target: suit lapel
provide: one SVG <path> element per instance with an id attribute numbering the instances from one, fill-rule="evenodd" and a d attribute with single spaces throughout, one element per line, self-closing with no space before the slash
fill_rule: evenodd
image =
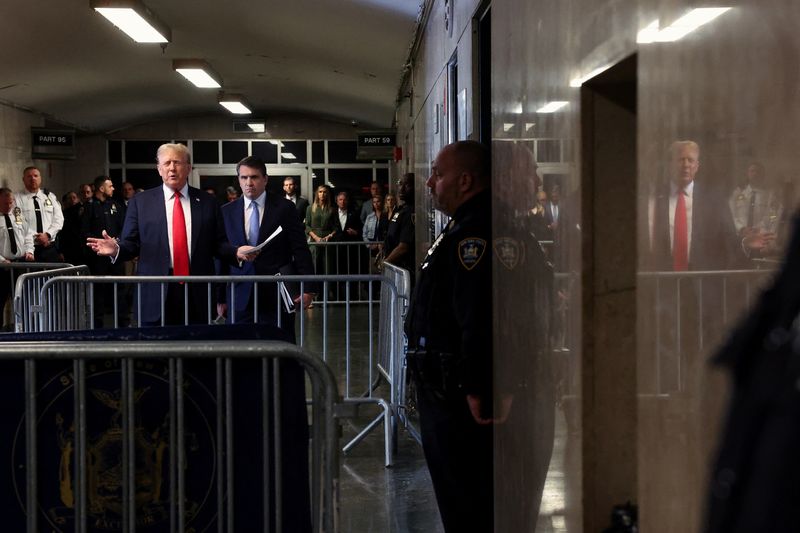
<path id="1" fill-rule="evenodd" d="M 202 228 L 201 225 L 202 218 L 201 211 L 201 204 L 198 191 L 189 186 L 188 193 L 190 205 L 192 229 L 191 232 L 192 236 L 191 253 L 190 257 L 193 256 L 200 238 Z"/>
<path id="2" fill-rule="evenodd" d="M 231 227 L 234 228 L 235 233 L 230 240 L 238 245 L 243 245 L 248 243 L 245 231 L 244 215 L 245 217 L 244 208 L 244 196 L 240 196 L 236 201 L 233 209 L 229 210 L 231 216 L 235 217 L 232 221 Z"/>
<path id="3" fill-rule="evenodd" d="M 277 205 L 272 202 L 271 196 L 267 193 L 264 204 L 264 211 L 259 230 L 259 243 L 263 242 L 278 226 L 278 220 Z"/>

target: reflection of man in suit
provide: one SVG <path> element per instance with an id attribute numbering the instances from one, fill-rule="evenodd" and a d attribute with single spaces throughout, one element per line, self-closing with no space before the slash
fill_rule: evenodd
<path id="1" fill-rule="evenodd" d="M 262 243 L 280 227 L 280 232 L 261 250 L 252 262 L 230 267 L 231 275 L 272 275 L 279 274 L 314 275 L 314 269 L 302 222 L 291 202 L 284 198 L 266 193 L 267 179 L 265 164 L 260 158 L 250 156 L 237 163 L 237 173 L 242 196 L 222 207 L 225 230 L 232 246 L 256 245 Z M 303 369 L 295 361 L 285 360 L 279 364 L 281 424 L 281 465 L 282 479 L 279 487 L 282 505 L 283 531 L 303 533 L 311 531 L 308 473 L 308 433 Z M 277 325 L 277 308 L 281 309 L 281 327 L 291 341 L 295 339 L 295 315 L 285 311 L 283 302 L 279 302 L 275 283 L 259 283 L 258 288 L 258 308 L 255 314 L 253 283 L 235 283 L 232 291 L 226 290 L 228 304 L 235 298 L 235 308 L 222 303 L 219 315 L 228 310 L 231 322 L 252 323 L 256 315 L 258 323 Z M 236 475 L 254 488 L 236 502 L 236 529 L 274 531 L 258 522 L 263 498 L 260 488 L 262 443 L 257 439 L 239 438 L 235 460 L 240 466 Z M 253 390 L 260 388 L 262 377 L 260 363 L 254 368 L 249 361 L 241 361 L 236 364 L 246 371 L 238 374 L 234 402 L 248 403 Z M 293 297 L 295 305 L 308 308 L 313 300 L 312 287 L 305 285 L 304 294 Z M 250 413 L 255 420 L 264 413 Z M 274 507 L 269 514 L 275 516 Z M 267 372 L 275 371 L 273 365 Z"/>
<path id="2" fill-rule="evenodd" d="M 250 247 L 235 248 L 227 240 L 220 210 L 215 200 L 207 194 L 188 185 L 188 177 L 191 171 L 190 153 L 183 144 L 163 144 L 157 151 L 158 171 L 164 181 L 163 186 L 141 192 L 130 200 L 122 232 L 118 242 L 103 231 L 103 238 L 88 238 L 88 245 L 99 255 L 110 256 L 115 261 L 123 261 L 139 257 L 138 274 L 143 276 L 192 275 L 215 275 L 214 256 L 228 262 L 252 260 L 245 253 Z M 161 317 L 160 284 L 143 284 L 141 288 L 142 307 L 139 321 L 140 325 L 159 325 L 163 319 L 166 324 L 184 324 L 184 287 L 174 284 L 168 285 L 165 317 Z M 189 322 L 203 323 L 208 321 L 207 288 L 202 284 L 189 284 Z"/>
<path id="3" fill-rule="evenodd" d="M 230 267 L 231 275 L 272 275 L 279 274 L 314 275 L 314 270 L 310 252 L 305 238 L 304 227 L 294 211 L 295 206 L 283 198 L 266 193 L 267 178 L 263 160 L 256 157 L 248 157 L 238 162 L 237 169 L 239 184 L 244 196 L 222 207 L 226 234 L 230 243 L 235 246 L 256 245 L 262 242 L 280 227 L 282 231 L 263 248 L 252 262 Z M 234 288 L 235 298 L 235 309 L 230 310 L 232 322 L 253 322 L 254 310 L 253 285 L 249 283 L 237 283 Z M 276 283 L 263 283 L 258 285 L 258 322 L 269 320 L 276 323 Z M 282 327 L 294 336 L 294 315 L 284 312 L 281 321 Z M 302 296 L 302 308 L 307 308 L 313 300 L 313 295 L 310 287 L 304 287 L 305 292 Z M 294 304 L 300 304 L 301 295 L 294 295 Z"/>
<path id="4" fill-rule="evenodd" d="M 309 201 L 297 193 L 297 184 L 294 177 L 288 176 L 284 178 L 283 185 L 283 189 L 285 193 L 285 198 L 293 203 L 297 210 L 300 221 L 304 223 L 307 209 L 309 205 Z"/>
<path id="5" fill-rule="evenodd" d="M 676 141 L 671 148 L 671 180 L 656 192 L 651 246 L 653 269 L 663 271 L 718 270 L 738 266 L 745 257 L 736 235 L 732 219 L 723 195 L 713 189 L 707 181 L 696 182 L 695 177 L 700 166 L 700 148 L 694 141 Z"/>

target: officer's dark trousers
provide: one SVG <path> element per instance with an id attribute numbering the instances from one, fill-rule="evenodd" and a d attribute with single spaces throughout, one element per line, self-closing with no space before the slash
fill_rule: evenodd
<path id="1" fill-rule="evenodd" d="M 420 385 L 418 392 L 418 406 L 424 452 L 433 483 L 438 505 L 446 533 L 488 533 L 493 531 L 493 486 L 492 425 L 480 426 L 472 418 L 464 395 L 457 392 L 446 399 L 441 393 Z"/>

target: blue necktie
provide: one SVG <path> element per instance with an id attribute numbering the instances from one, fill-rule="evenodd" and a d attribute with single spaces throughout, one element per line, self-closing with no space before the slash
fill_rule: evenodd
<path id="1" fill-rule="evenodd" d="M 258 204 L 254 201 L 250 202 L 251 210 L 249 221 L 248 241 L 251 246 L 255 246 L 258 244 L 259 224 L 259 217 Z"/>

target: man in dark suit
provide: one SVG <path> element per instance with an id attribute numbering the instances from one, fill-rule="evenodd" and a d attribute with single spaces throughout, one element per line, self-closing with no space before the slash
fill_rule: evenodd
<path id="1" fill-rule="evenodd" d="M 284 178 L 283 185 L 283 189 L 285 193 L 285 198 L 290 201 L 295 205 L 300 221 L 304 222 L 306 216 L 306 212 L 309 206 L 309 201 L 297 193 L 297 184 L 294 177 L 288 176 Z"/>
<path id="2" fill-rule="evenodd" d="M 262 160 L 256 157 L 248 157 L 237 163 L 237 174 L 243 195 L 236 200 L 223 206 L 222 211 L 227 238 L 233 246 L 257 245 L 261 243 L 280 227 L 282 231 L 263 248 L 252 262 L 230 267 L 229 272 L 234 275 L 274 275 L 279 274 L 314 275 L 314 270 L 310 252 L 306 241 L 303 224 L 293 211 L 295 206 L 288 200 L 266 193 L 267 178 L 265 166 Z M 231 319 L 237 323 L 254 321 L 254 303 L 252 283 L 236 283 L 234 289 L 235 309 L 228 309 Z M 258 285 L 258 321 L 276 321 L 277 296 L 276 283 L 263 283 Z M 303 295 L 293 294 L 293 302 L 307 308 L 313 300 L 312 287 L 305 286 Z M 294 315 L 283 311 L 281 319 L 281 326 L 294 337 Z"/>
<path id="3" fill-rule="evenodd" d="M 694 141 L 676 141 L 671 148 L 671 179 L 657 190 L 654 201 L 654 218 L 652 222 L 651 261 L 651 269 L 663 271 L 718 270 L 740 266 L 745 258 L 745 254 L 736 235 L 730 211 L 724 208 L 726 204 L 724 195 L 713 189 L 712 184 L 705 181 L 696 182 L 695 177 L 700 165 L 700 148 Z"/>
<path id="4" fill-rule="evenodd" d="M 314 269 L 302 222 L 298 217 L 293 202 L 266 192 L 267 178 L 265 165 L 260 158 L 250 156 L 237 163 L 237 173 L 242 196 L 222 207 L 225 230 L 230 243 L 235 246 L 256 245 L 263 242 L 280 228 L 280 232 L 260 251 L 252 262 L 230 267 L 230 275 L 274 275 L 279 274 L 314 275 Z M 310 533 L 311 527 L 308 477 L 308 436 L 304 373 L 298 363 L 288 360 L 280 362 L 281 454 L 282 479 L 278 485 L 282 498 L 283 531 Z M 277 325 L 277 309 L 280 308 L 280 327 L 291 340 L 295 339 L 295 314 L 287 311 L 278 296 L 277 283 L 258 283 L 258 308 L 255 309 L 253 282 L 235 283 L 232 290 L 226 290 L 227 301 L 235 300 L 234 308 L 222 303 L 219 315 L 228 309 L 230 321 L 238 323 L 253 323 Z M 243 499 L 237 498 L 236 529 L 274 531 L 274 524 L 265 525 L 257 523 L 263 513 L 256 512 L 264 501 L 259 487 L 262 468 L 254 468 L 262 459 L 261 443 L 254 439 L 238 438 L 236 476 L 247 480 L 252 488 Z M 248 403 L 250 394 L 262 386 L 260 367 L 252 368 L 251 361 L 240 361 L 236 363 L 244 372 L 239 373 L 234 402 Z M 313 300 L 313 288 L 305 284 L 303 295 L 292 296 L 294 305 L 308 308 Z M 274 507 L 269 516 L 275 516 Z M 275 372 L 274 365 L 268 372 Z"/>
<path id="5" fill-rule="evenodd" d="M 349 194 L 345 191 L 339 191 L 336 196 L 337 211 L 336 209 L 333 222 L 334 230 L 332 240 L 343 243 L 352 243 L 361 241 L 361 231 L 362 227 L 359 216 L 349 208 Z M 358 274 L 367 271 L 366 261 L 368 254 L 362 252 L 363 246 L 352 244 L 337 245 L 329 252 L 334 254 L 336 265 L 335 274 L 341 275 Z M 346 297 L 345 282 L 334 283 L 334 299 L 343 301 Z M 352 290 L 356 286 L 351 286 Z"/>
<path id="6" fill-rule="evenodd" d="M 236 248 L 227 241 L 219 206 L 212 197 L 198 189 L 188 186 L 188 177 L 191 172 L 191 163 L 188 148 L 181 144 L 163 144 L 157 151 L 158 171 L 163 181 L 163 186 L 141 192 L 130 200 L 121 236 L 118 242 L 104 231 L 101 238 L 89 238 L 86 243 L 96 254 L 111 257 L 114 262 L 138 258 L 138 274 L 143 276 L 192 275 L 215 275 L 214 256 L 227 263 L 253 260 L 246 253 L 251 246 Z M 164 318 L 161 314 L 160 284 L 144 284 L 141 288 L 142 308 L 138 324 L 145 325 L 175 324 L 184 324 L 184 286 L 169 284 Z M 208 322 L 207 289 L 203 284 L 191 284 L 189 288 L 189 323 L 204 323 Z"/>

